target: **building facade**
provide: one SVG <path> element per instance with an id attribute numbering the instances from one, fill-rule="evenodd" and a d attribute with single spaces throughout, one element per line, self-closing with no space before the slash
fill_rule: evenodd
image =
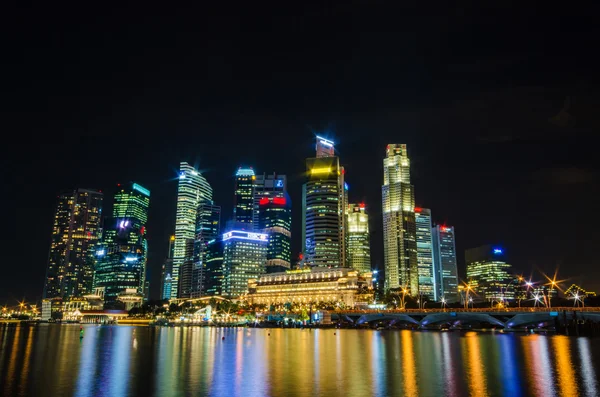
<path id="1" fill-rule="evenodd" d="M 455 302 L 459 300 L 457 263 L 455 243 L 455 234 L 454 227 L 443 225 L 436 225 L 432 230 L 433 249 L 434 257 L 434 263 L 438 300 L 443 299 L 448 302 Z"/>
<path id="2" fill-rule="evenodd" d="M 346 263 L 346 229 L 345 225 L 346 195 L 344 187 L 344 169 L 340 166 L 338 157 L 332 155 L 334 151 L 333 143 L 317 136 L 316 157 L 306 159 L 307 181 L 303 186 L 303 229 L 302 241 L 304 245 L 303 251 L 305 263 L 310 266 L 325 267 L 344 267 Z"/>
<path id="3" fill-rule="evenodd" d="M 217 239 L 206 242 L 205 253 L 205 294 L 209 296 L 219 296 L 223 295 L 223 280 L 224 276 L 223 267 L 223 243 L 222 238 L 220 235 Z"/>
<path id="4" fill-rule="evenodd" d="M 511 270 L 511 265 L 505 262 L 505 258 L 504 249 L 490 245 L 485 245 L 480 247 L 469 249 L 465 251 L 465 258 L 467 266 L 467 276 L 468 284 L 474 292 L 473 299 L 490 301 L 495 300 L 514 299 L 514 290 L 512 287 L 513 277 Z"/>
<path id="5" fill-rule="evenodd" d="M 414 207 L 414 189 L 410 182 L 410 163 L 405 144 L 388 144 L 386 150 L 386 156 L 384 160 L 384 182 L 382 188 L 383 229 L 384 248 L 385 284 L 386 289 L 408 288 L 411 295 L 416 296 L 418 292 L 418 276 L 416 230 Z"/>
<path id="6" fill-rule="evenodd" d="M 212 203 L 205 203 L 199 205 L 196 227 L 196 235 L 194 247 L 194 266 L 192 270 L 192 275 L 190 297 L 195 298 L 206 295 L 206 250 L 208 242 L 216 239 L 220 237 L 221 214 L 221 207 L 217 206 Z"/>
<path id="7" fill-rule="evenodd" d="M 251 304 L 275 305 L 280 304 L 314 304 L 324 302 L 343 305 L 348 308 L 352 308 L 358 305 L 366 305 L 372 302 L 373 294 L 372 273 L 361 274 L 355 270 L 347 268 L 338 268 L 334 269 L 313 267 L 305 270 L 294 270 L 278 273 L 266 274 L 258 278 L 249 280 L 247 300 Z"/>
<path id="8" fill-rule="evenodd" d="M 128 289 L 135 289 L 139 295 L 143 296 L 145 283 L 148 246 L 146 237 L 147 233 L 146 227 L 147 223 L 150 198 L 150 191 L 137 183 L 131 183 L 124 186 L 120 184 L 114 196 L 112 217 L 105 221 L 102 241 L 96 252 L 96 265 L 94 279 L 94 288 L 104 288 L 104 294 L 105 306 L 110 307 L 117 301 L 119 294 Z"/>
<path id="9" fill-rule="evenodd" d="M 96 247 L 101 235 L 103 195 L 100 191 L 84 189 L 77 189 L 59 194 L 53 225 L 43 297 L 48 299 L 53 298 L 59 298 L 80 297 L 90 292 L 92 288 Z"/>
<path id="10" fill-rule="evenodd" d="M 257 230 L 268 235 L 268 242 L 266 255 L 265 270 L 269 273 L 284 271 L 290 269 L 291 263 L 291 201 L 287 194 L 275 197 L 263 197 L 259 203 L 259 214 L 257 226 Z"/>
<path id="11" fill-rule="evenodd" d="M 268 240 L 268 234 L 251 232 L 240 230 L 232 230 L 223 234 L 223 272 L 222 295 L 228 297 L 237 297 L 246 293 L 249 279 L 257 278 L 265 272 L 265 266 Z"/>
<path id="12" fill-rule="evenodd" d="M 369 233 L 368 215 L 364 203 L 358 204 L 348 204 L 346 213 L 347 221 L 347 266 L 362 273 L 366 273 L 371 272 L 370 234 Z"/>
<path id="13" fill-rule="evenodd" d="M 239 225 L 245 230 L 250 231 L 254 231 L 253 219 L 254 221 L 254 186 L 256 178 L 255 172 L 251 167 L 247 168 L 240 167 L 237 171 L 235 177 L 234 213 L 234 222 Z"/>
<path id="14" fill-rule="evenodd" d="M 180 267 L 187 263 L 187 269 L 191 269 L 191 265 L 193 261 L 194 241 L 195 240 L 197 211 L 199 204 L 212 201 L 212 189 L 210 185 L 198 170 L 186 162 L 181 162 L 178 179 L 178 188 L 176 212 L 175 235 L 173 262 L 173 266 L 171 278 L 171 294 L 169 298 L 174 298 L 179 297 L 179 287 Z M 183 285 L 188 285 L 187 280 Z"/>
<path id="15" fill-rule="evenodd" d="M 415 208 L 416 237 L 417 245 L 417 259 L 419 290 L 419 296 L 425 297 L 429 300 L 434 301 L 438 300 L 437 288 L 435 276 L 433 253 L 431 210 L 424 208 Z"/>
<path id="16" fill-rule="evenodd" d="M 162 266 L 161 273 L 161 299 L 170 299 L 171 297 L 172 274 L 173 264 L 174 245 L 175 239 L 175 235 L 171 235 L 169 239 L 169 244 L 167 256 Z"/>

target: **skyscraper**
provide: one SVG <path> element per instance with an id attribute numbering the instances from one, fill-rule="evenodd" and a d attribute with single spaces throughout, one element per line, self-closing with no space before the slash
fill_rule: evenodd
<path id="1" fill-rule="evenodd" d="M 230 297 L 237 297 L 247 292 L 249 279 L 256 278 L 265 272 L 265 265 L 268 240 L 268 234 L 251 232 L 240 230 L 233 230 L 223 234 L 223 272 L 222 295 Z"/>
<path id="2" fill-rule="evenodd" d="M 416 237 L 417 245 L 417 261 L 419 289 L 419 295 L 427 298 L 433 301 L 437 300 L 437 291 L 435 278 L 433 254 L 431 211 L 425 208 L 415 208 Z"/>
<path id="3" fill-rule="evenodd" d="M 205 249 L 205 295 L 214 296 L 219 296 L 223 294 L 223 243 L 222 236 L 217 237 L 219 238 L 207 242 Z"/>
<path id="4" fill-rule="evenodd" d="M 96 253 L 97 259 L 94 280 L 94 288 L 103 287 L 104 291 L 105 306 L 110 307 L 126 289 L 134 289 L 138 295 L 143 296 L 146 272 L 147 252 L 146 228 L 150 196 L 150 191 L 136 183 L 131 183 L 126 186 L 118 185 L 118 189 L 114 196 L 114 200 L 112 216 L 105 221 L 102 243 Z"/>
<path id="5" fill-rule="evenodd" d="M 161 293 L 160 295 L 161 299 L 170 299 L 171 295 L 172 274 L 173 264 L 173 258 L 175 237 L 173 234 L 169 239 L 169 246 L 167 256 L 163 264 L 161 274 Z"/>
<path id="6" fill-rule="evenodd" d="M 78 297 L 91 292 L 93 278 L 95 250 L 100 236 L 101 224 L 101 215 L 103 200 L 103 194 L 99 191 L 84 189 L 77 189 L 59 194 L 53 225 L 52 236 L 43 295 L 44 298 L 66 297 Z"/>
<path id="7" fill-rule="evenodd" d="M 291 263 L 291 202 L 287 193 L 273 197 L 263 196 L 259 202 L 259 215 L 258 219 L 257 230 L 268 235 L 268 241 L 265 266 L 268 273 L 280 272 L 290 269 Z"/>
<path id="8" fill-rule="evenodd" d="M 346 211 L 347 221 L 347 266 L 356 270 L 362 273 L 371 272 L 370 245 L 370 238 L 368 220 L 368 216 L 364 203 L 358 204 L 349 204 Z"/>
<path id="9" fill-rule="evenodd" d="M 474 291 L 474 298 L 487 300 L 514 299 L 514 290 L 512 287 L 513 278 L 511 274 L 511 265 L 505 262 L 505 254 L 503 249 L 499 247 L 490 245 L 486 245 L 475 248 L 465 250 L 465 258 L 467 266 L 467 279 L 469 284 Z"/>
<path id="10" fill-rule="evenodd" d="M 386 157 L 384 161 L 384 182 L 382 188 L 383 225 L 384 251 L 384 262 L 386 277 L 386 289 L 408 288 L 413 296 L 418 295 L 418 277 L 416 231 L 414 208 L 414 189 L 410 182 L 410 163 L 405 144 L 388 144 L 386 150 Z"/>
<path id="11" fill-rule="evenodd" d="M 196 298 L 206 295 L 206 251 L 208 242 L 220 238 L 220 223 L 221 207 L 215 205 L 212 203 L 203 203 L 199 205 L 196 227 L 196 234 L 194 248 L 194 265 L 192 271 L 192 276 L 190 294 L 192 298 Z"/>
<path id="12" fill-rule="evenodd" d="M 177 201 L 176 216 L 172 279 L 171 295 L 169 298 L 179 297 L 179 281 L 180 267 L 187 262 L 189 267 L 193 260 L 194 240 L 195 240 L 197 211 L 199 204 L 203 202 L 210 202 L 212 199 L 212 188 L 198 170 L 186 162 L 181 162 L 180 166 Z"/>
<path id="13" fill-rule="evenodd" d="M 236 173 L 235 180 L 234 213 L 234 222 L 245 230 L 252 231 L 253 229 L 254 211 L 254 185 L 256 177 L 253 169 L 240 167 Z"/>
<path id="14" fill-rule="evenodd" d="M 269 175 L 265 174 L 256 176 L 254 187 L 254 230 L 258 232 L 269 234 L 269 242 L 267 250 L 266 267 L 266 272 L 273 272 L 289 270 L 291 262 L 291 201 L 287 193 L 287 179 L 285 175 L 279 175 L 275 173 Z"/>
<path id="15" fill-rule="evenodd" d="M 434 257 L 434 263 L 438 300 L 444 299 L 448 302 L 454 302 L 459 300 L 458 291 L 458 277 L 454 227 L 443 225 L 436 225 L 432 230 L 433 249 Z"/>
<path id="16" fill-rule="evenodd" d="M 302 240 L 304 244 L 304 253 L 305 263 L 311 266 L 330 267 L 344 267 L 346 263 L 346 249 L 345 245 L 346 235 L 345 221 L 346 197 L 344 187 L 344 169 L 340 166 L 338 157 L 334 156 L 334 147 L 331 141 L 318 137 L 316 147 L 317 157 L 307 159 L 306 164 L 308 181 L 303 185 L 303 231 Z"/>

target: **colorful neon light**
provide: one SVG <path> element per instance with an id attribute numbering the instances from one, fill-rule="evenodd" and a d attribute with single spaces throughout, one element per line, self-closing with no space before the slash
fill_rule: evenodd
<path id="1" fill-rule="evenodd" d="M 259 204 L 260 205 L 267 205 L 269 203 L 269 199 L 265 197 L 264 197 L 260 199 Z"/>
<path id="2" fill-rule="evenodd" d="M 279 205 L 285 205 L 286 203 L 286 199 L 281 197 L 277 197 L 273 198 L 273 203 Z"/>
<path id="3" fill-rule="evenodd" d="M 233 238 L 238 239 L 256 241 L 268 241 L 268 234 L 260 233 L 256 233 L 241 231 L 235 231 L 235 230 L 223 234 L 223 242 Z"/>

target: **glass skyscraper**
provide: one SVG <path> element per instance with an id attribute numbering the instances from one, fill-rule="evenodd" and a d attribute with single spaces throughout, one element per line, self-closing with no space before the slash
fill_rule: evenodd
<path id="1" fill-rule="evenodd" d="M 285 175 L 279 175 L 275 173 L 269 175 L 265 174 L 256 176 L 254 187 L 254 230 L 258 232 L 269 234 L 269 242 L 267 250 L 266 267 L 266 272 L 273 272 L 289 270 L 291 265 L 291 201 L 287 193 L 287 179 Z"/>
<path id="2" fill-rule="evenodd" d="M 438 300 L 444 299 L 448 302 L 455 302 L 459 300 L 458 289 L 458 277 L 454 227 L 443 225 L 436 225 L 432 230 L 432 234 L 434 258 L 434 263 Z"/>
<path id="3" fill-rule="evenodd" d="M 173 261 L 173 257 L 175 237 L 173 234 L 169 239 L 169 245 L 167 257 L 162 267 L 161 276 L 161 299 L 170 299 L 171 295 L 172 277 Z"/>
<path id="4" fill-rule="evenodd" d="M 223 294 L 223 241 L 221 235 L 219 237 L 206 243 L 205 252 L 205 273 L 204 277 L 205 281 L 205 295 L 214 296 L 219 296 Z"/>
<path id="5" fill-rule="evenodd" d="M 368 217 L 364 203 L 358 204 L 349 204 L 347 208 L 347 248 L 347 266 L 356 270 L 362 273 L 371 272 L 370 243 L 370 239 Z"/>
<path id="6" fill-rule="evenodd" d="M 511 265 L 505 262 L 505 254 L 503 249 L 489 245 L 486 245 L 475 248 L 465 250 L 465 259 L 467 267 L 467 279 L 469 284 L 474 291 L 473 298 L 481 300 L 493 300 L 514 299 L 513 277 L 511 273 Z"/>
<path id="7" fill-rule="evenodd" d="M 303 186 L 303 229 L 302 241 L 304 245 L 304 257 L 305 263 L 311 266 L 328 267 L 346 267 L 346 229 L 345 225 L 346 196 L 344 188 L 344 168 L 340 166 L 338 157 L 334 156 L 334 146 L 333 142 L 317 136 L 316 153 L 318 157 L 306 159 L 307 176 L 308 180 Z"/>
<path id="8" fill-rule="evenodd" d="M 254 185 L 256 178 L 254 170 L 251 168 L 244 168 L 240 167 L 236 172 L 235 181 L 234 212 L 234 222 L 245 230 L 252 231 L 253 229 L 254 211 Z"/>
<path id="9" fill-rule="evenodd" d="M 91 292 L 92 286 L 96 247 L 100 237 L 103 194 L 97 190 L 77 189 L 59 194 L 53 225 L 51 244 L 49 254 L 43 298 L 65 297 L 79 297 Z"/>
<path id="10" fill-rule="evenodd" d="M 150 191 L 136 183 L 131 183 L 126 186 L 118 185 L 118 189 L 114 196 L 114 200 L 112 216 L 105 221 L 102 241 L 96 252 L 96 266 L 94 278 L 94 288 L 104 288 L 105 306 L 111 307 L 121 294 L 127 289 L 135 289 L 138 295 L 143 296 L 144 292 L 148 246 L 147 248 L 146 229 L 150 196 Z"/>
<path id="11" fill-rule="evenodd" d="M 222 238 L 223 242 L 223 272 L 222 295 L 229 297 L 237 297 L 246 293 L 248 289 L 248 280 L 257 278 L 265 272 L 265 265 L 268 241 L 268 234 L 251 232 L 240 230 L 233 230 L 223 234 Z"/>
<path id="12" fill-rule="evenodd" d="M 181 162 L 180 165 L 176 214 L 175 237 L 173 260 L 173 266 L 171 278 L 172 285 L 170 298 L 180 297 L 179 288 L 180 267 L 187 262 L 189 268 L 193 260 L 194 243 L 195 239 L 197 214 L 198 207 L 202 202 L 212 202 L 212 188 L 198 170 L 186 162 Z"/>
<path id="13" fill-rule="evenodd" d="M 198 213 L 196 227 L 196 235 L 194 247 L 194 263 L 192 271 L 191 289 L 190 294 L 192 298 L 196 298 L 206 295 L 206 264 L 207 246 L 209 241 L 213 241 L 220 237 L 221 214 L 221 207 L 217 206 L 212 203 L 202 203 L 198 208 Z"/>
<path id="14" fill-rule="evenodd" d="M 410 182 L 410 163 L 405 144 L 388 144 L 386 150 L 386 156 L 384 160 L 384 181 L 382 189 L 383 228 L 384 250 L 384 261 L 386 281 L 385 285 L 386 289 L 408 288 L 411 295 L 416 296 L 418 292 L 418 275 L 416 233 L 414 206 L 414 189 Z"/>
<path id="15" fill-rule="evenodd" d="M 417 260 L 419 287 L 419 295 L 427 298 L 432 301 L 437 300 L 437 293 L 433 255 L 432 227 L 431 216 L 431 210 L 424 208 L 415 208 L 416 237 L 417 243 Z"/>

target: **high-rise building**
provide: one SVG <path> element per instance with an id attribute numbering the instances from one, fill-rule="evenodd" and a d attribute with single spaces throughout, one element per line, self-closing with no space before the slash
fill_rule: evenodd
<path id="1" fill-rule="evenodd" d="M 94 265 L 96 248 L 101 234 L 101 216 L 103 200 L 103 194 L 99 191 L 84 189 L 77 189 L 59 194 L 54 220 L 43 297 L 47 298 L 64 297 L 78 297 L 90 293 L 92 288 Z"/>
<path id="2" fill-rule="evenodd" d="M 303 185 L 303 232 L 302 239 L 304 246 L 304 260 L 307 265 L 323 267 L 344 267 L 346 263 L 346 231 L 345 222 L 346 198 L 344 178 L 344 168 L 340 166 L 338 157 L 334 156 L 334 147 L 332 142 L 317 136 L 317 157 L 307 159 L 306 164 L 308 181 Z"/>
<path id="3" fill-rule="evenodd" d="M 105 306 L 111 307 L 120 295 L 127 290 L 129 295 L 133 289 L 141 298 L 144 292 L 148 246 L 147 248 L 146 229 L 150 196 L 150 191 L 136 183 L 131 183 L 125 186 L 119 185 L 114 197 L 112 216 L 105 221 L 102 240 L 96 253 L 97 260 L 94 278 L 94 288 L 104 288 Z"/>
<path id="4" fill-rule="evenodd" d="M 170 299 L 171 297 L 172 274 L 173 264 L 173 257 L 174 249 L 175 235 L 171 235 L 169 239 L 169 245 L 167 257 L 164 262 L 162 266 L 161 277 L 161 299 Z"/>
<path id="5" fill-rule="evenodd" d="M 219 296 L 223 294 L 223 243 L 222 238 L 220 235 L 218 238 L 207 242 L 205 249 L 205 294 L 211 296 Z"/>
<path id="6" fill-rule="evenodd" d="M 254 209 L 254 185 L 256 178 L 254 170 L 251 168 L 244 168 L 240 167 L 236 172 L 235 181 L 234 212 L 234 222 L 245 230 L 249 231 L 253 231 Z"/>
<path id="7" fill-rule="evenodd" d="M 384 182 L 382 188 L 383 225 L 384 251 L 384 261 L 386 280 L 385 285 L 387 289 L 408 288 L 411 295 L 416 296 L 418 292 L 418 277 L 416 231 L 414 208 L 414 189 L 410 182 L 410 163 L 405 144 L 388 144 L 386 150 L 386 156 L 384 160 Z"/>
<path id="8" fill-rule="evenodd" d="M 221 207 L 215 205 L 212 203 L 203 203 L 199 205 L 196 227 L 196 234 L 194 248 L 194 256 L 190 294 L 191 298 L 196 298 L 206 295 L 206 250 L 208 242 L 216 239 L 220 237 L 220 223 Z"/>
<path id="9" fill-rule="evenodd" d="M 181 162 L 180 165 L 176 213 L 175 236 L 173 262 L 171 296 L 168 298 L 175 298 L 180 296 L 179 291 L 179 287 L 180 267 L 187 263 L 190 270 L 193 259 L 194 243 L 196 231 L 196 226 L 197 210 L 200 203 L 212 201 L 212 189 L 207 181 L 198 170 L 186 162 Z M 191 283 L 191 272 L 190 274 L 190 285 Z"/>
<path id="10" fill-rule="evenodd" d="M 347 223 L 347 267 L 353 268 L 361 273 L 371 272 L 370 245 L 370 238 L 368 220 L 368 216 L 364 203 L 358 204 L 349 204 L 346 211 Z"/>
<path id="11" fill-rule="evenodd" d="M 258 277 L 265 272 L 265 265 L 268 240 L 268 235 L 263 233 L 258 233 L 239 230 L 232 230 L 223 234 L 223 272 L 222 295 L 229 297 L 237 297 L 246 293 L 248 286 L 248 280 Z"/>
<path id="12" fill-rule="evenodd" d="M 433 301 L 438 300 L 434 267 L 433 253 L 432 230 L 431 213 L 430 209 L 422 208 L 414 208 L 415 215 L 417 250 L 418 283 L 419 281 L 419 295 L 429 298 L 427 299 Z"/>
<path id="13" fill-rule="evenodd" d="M 465 251 L 465 257 L 467 268 L 467 278 L 469 285 L 474 292 L 473 299 L 488 300 L 514 299 L 514 290 L 511 286 L 513 279 L 511 272 L 511 265 L 505 262 L 505 257 L 504 250 L 500 247 L 489 245 L 485 245 L 475 248 L 469 249 Z"/>
<path id="14" fill-rule="evenodd" d="M 455 302 L 459 300 L 458 289 L 458 277 L 456 253 L 455 242 L 455 234 L 454 227 L 443 225 L 436 225 L 432 230 L 433 249 L 434 257 L 434 265 L 438 300 L 444 299 L 448 302 Z"/>
<path id="15" fill-rule="evenodd" d="M 254 219 L 255 231 L 268 234 L 269 240 L 265 266 L 268 273 L 289 270 L 291 263 L 291 201 L 286 189 L 287 184 L 285 175 L 279 175 L 275 174 L 269 175 L 257 175 L 256 180 L 254 197 L 255 203 L 255 215 Z"/>

